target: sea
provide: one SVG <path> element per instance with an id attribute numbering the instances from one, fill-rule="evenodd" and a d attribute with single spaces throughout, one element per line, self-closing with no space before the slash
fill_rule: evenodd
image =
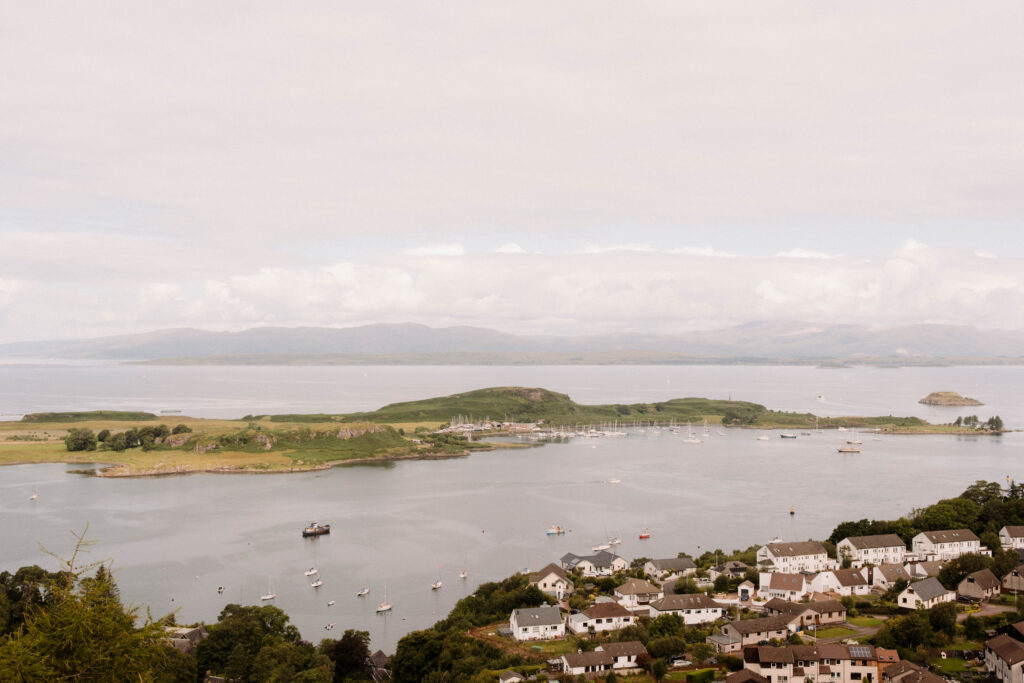
<path id="1" fill-rule="evenodd" d="M 889 519 L 960 492 L 976 480 L 1001 481 L 1024 479 L 1024 431 L 997 436 L 889 435 L 860 432 L 861 454 L 837 453 L 850 434 L 827 429 L 781 440 L 778 432 L 690 425 L 700 443 L 686 443 L 687 428 L 656 431 L 628 421 L 613 427 L 627 436 L 573 439 L 532 448 L 475 453 L 469 457 L 348 467 L 308 473 L 253 475 L 202 474 L 134 479 L 103 479 L 72 473 L 83 465 L 17 465 L 0 468 L 0 572 L 32 564 L 57 569 L 53 554 L 68 558 L 79 533 L 91 541 L 81 562 L 111 561 L 123 600 L 158 618 L 172 611 L 179 623 L 213 622 L 226 604 L 273 604 L 283 609 L 311 643 L 353 628 L 370 632 L 372 648 L 392 652 L 403 634 L 432 625 L 481 583 L 540 568 L 569 552 L 581 555 L 617 537 L 613 550 L 628 560 L 743 548 L 770 540 L 824 539 L 840 521 L 868 518 Z M 753 401 L 774 409 L 821 415 L 915 415 L 936 423 L 952 422 L 958 415 L 1000 416 L 1009 430 L 1024 430 L 1024 367 L 817 368 L 805 366 L 163 366 L 37 361 L 0 364 L 0 419 L 13 420 L 29 412 L 104 409 L 161 411 L 170 425 L 178 414 L 217 419 L 276 413 L 348 412 L 493 386 L 534 386 L 565 393 L 580 403 L 651 402 L 690 396 Z M 936 407 L 919 404 L 918 399 L 943 389 L 982 400 L 980 407 Z M 332 534 L 304 540 L 301 529 L 312 520 L 331 524 Z M 314 589 L 305 573 L 313 567 L 324 584 Z M 384 598 L 395 607 L 386 615 L 374 612 Z M 546 535 L 551 524 L 566 528 L 563 535 Z"/>

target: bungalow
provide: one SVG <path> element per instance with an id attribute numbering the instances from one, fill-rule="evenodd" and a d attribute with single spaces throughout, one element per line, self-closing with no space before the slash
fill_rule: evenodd
<path id="1" fill-rule="evenodd" d="M 692 559 L 684 557 L 682 558 L 655 559 L 646 561 L 644 566 L 644 570 L 647 575 L 653 578 L 663 580 L 669 580 L 673 578 L 695 574 L 698 569 Z"/>
<path id="2" fill-rule="evenodd" d="M 744 580 L 737 588 L 739 600 L 744 602 L 749 600 L 756 594 L 756 586 L 750 580 Z"/>
<path id="3" fill-rule="evenodd" d="M 948 683 L 947 679 L 920 666 L 907 661 L 900 661 L 895 663 L 891 663 L 883 667 L 881 680 L 885 683 Z"/>
<path id="4" fill-rule="evenodd" d="M 702 624 L 718 620 L 724 616 L 724 608 L 705 594 L 669 594 L 658 600 L 650 603 L 650 615 L 652 619 L 665 614 L 675 614 L 682 617 L 685 625 Z"/>
<path id="5" fill-rule="evenodd" d="M 980 540 L 973 532 L 967 529 L 928 531 L 920 533 L 912 538 L 913 553 L 920 558 L 926 560 L 951 560 L 968 553 L 991 555 L 989 549 L 981 545 Z"/>
<path id="6" fill-rule="evenodd" d="M 540 570 L 529 575 L 529 584 L 537 586 L 544 593 L 555 596 L 559 600 L 572 595 L 574 591 L 574 587 L 565 570 L 551 562 Z"/>
<path id="7" fill-rule="evenodd" d="M 775 597 L 791 601 L 797 601 L 805 597 L 808 593 L 810 588 L 803 574 L 794 574 L 777 572 L 773 573 L 761 572 L 760 577 L 758 595 L 762 597 L 771 598 Z"/>
<path id="8" fill-rule="evenodd" d="M 860 567 L 866 564 L 877 565 L 885 563 L 900 563 L 904 561 L 907 550 L 906 545 L 897 534 L 882 534 L 880 535 L 856 536 L 844 538 L 837 544 L 836 549 L 839 558 L 850 558 L 853 567 Z"/>
<path id="9" fill-rule="evenodd" d="M 1024 549 L 1024 526 L 1005 526 L 1000 529 L 999 534 L 1000 543 L 1003 549 Z"/>
<path id="10" fill-rule="evenodd" d="M 871 591 L 862 569 L 836 569 L 818 573 L 811 579 L 810 584 L 812 590 L 818 592 L 832 592 L 843 596 L 854 595 L 866 595 Z"/>
<path id="11" fill-rule="evenodd" d="M 1024 592 L 1024 564 L 1010 571 L 1002 580 L 1002 591 L 1007 593 L 1016 594 Z"/>
<path id="12" fill-rule="evenodd" d="M 560 611 L 557 607 L 545 605 L 534 608 L 522 608 L 513 610 L 510 619 L 510 627 L 514 639 L 519 641 L 540 640 L 549 640 L 565 636 L 565 624 Z"/>
<path id="13" fill-rule="evenodd" d="M 730 579 L 743 579 L 751 568 L 741 561 L 730 560 L 720 565 L 715 566 L 709 569 L 708 574 L 709 578 L 714 581 L 720 576 L 725 576 Z"/>
<path id="14" fill-rule="evenodd" d="M 664 597 L 663 590 L 647 581 L 634 578 L 630 578 L 623 584 L 615 588 L 614 592 L 617 602 L 624 607 L 632 611 L 646 610 L 649 604 Z"/>
<path id="15" fill-rule="evenodd" d="M 1000 582 L 990 569 L 986 568 L 967 575 L 957 586 L 957 597 L 977 602 L 987 601 L 1000 594 Z"/>
<path id="16" fill-rule="evenodd" d="M 899 594 L 897 603 L 901 608 L 912 609 L 927 609 L 942 603 L 955 601 L 956 593 L 945 589 L 937 578 L 931 577 L 911 584 Z"/>
<path id="17" fill-rule="evenodd" d="M 614 665 L 614 658 L 607 652 L 595 650 L 586 652 L 566 653 L 561 656 L 561 672 L 572 675 L 584 675 L 602 672 L 611 671 Z"/>
<path id="18" fill-rule="evenodd" d="M 568 553 L 561 558 L 560 562 L 563 569 L 567 571 L 579 571 L 583 576 L 588 577 L 610 576 L 616 572 L 625 570 L 630 565 L 622 558 L 607 551 L 600 551 L 592 555 L 584 556 L 578 556 L 572 553 Z"/>
<path id="19" fill-rule="evenodd" d="M 875 648 L 867 645 L 848 646 L 831 643 L 824 643 L 813 646 L 800 646 L 780 647 L 764 646 L 744 648 L 744 668 L 777 683 L 802 680 L 817 683 L 863 683 L 873 681 L 878 671 Z"/>
<path id="20" fill-rule="evenodd" d="M 739 649 L 751 645 L 756 645 L 762 641 L 781 640 L 788 638 L 791 632 L 795 631 L 795 619 L 788 615 L 781 614 L 772 616 L 746 620 L 739 620 L 728 623 L 722 627 L 722 634 L 730 637 L 739 643 Z"/>
<path id="21" fill-rule="evenodd" d="M 498 675 L 498 683 L 520 683 L 526 680 L 522 674 L 512 670 L 507 670 Z"/>
<path id="22" fill-rule="evenodd" d="M 910 582 L 911 578 L 908 572 L 902 565 L 896 564 L 881 564 L 881 565 L 869 568 L 870 576 L 870 582 L 872 586 L 883 590 L 887 590 L 901 580 Z"/>
<path id="23" fill-rule="evenodd" d="M 817 572 L 826 570 L 837 566 L 836 562 L 828 557 L 827 551 L 821 544 L 815 541 L 791 542 L 776 541 L 759 548 L 756 555 L 758 569 L 779 572 Z"/>
<path id="24" fill-rule="evenodd" d="M 641 641 L 625 641 L 625 642 L 607 643 L 597 646 L 595 650 L 609 654 L 613 659 L 613 669 L 631 669 L 640 667 L 639 658 L 643 655 L 649 654 Z"/>
<path id="25" fill-rule="evenodd" d="M 1006 634 L 1001 634 L 985 642 L 984 647 L 986 669 L 995 677 L 1004 683 L 1024 683 L 1024 643 L 1017 640 Z"/>
<path id="26" fill-rule="evenodd" d="M 788 615 L 793 618 L 798 629 L 813 626 L 839 624 L 846 622 L 846 609 L 839 600 L 830 600 L 802 603 L 789 602 L 781 599 L 774 598 L 765 603 L 764 607 L 768 615 Z"/>
<path id="27" fill-rule="evenodd" d="M 577 634 L 592 632 L 614 631 L 636 623 L 637 617 L 623 606 L 614 602 L 600 602 L 579 613 L 570 615 L 568 621 L 568 628 Z"/>

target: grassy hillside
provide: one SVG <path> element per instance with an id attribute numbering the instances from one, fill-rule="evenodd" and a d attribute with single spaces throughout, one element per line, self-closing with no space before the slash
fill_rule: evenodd
<path id="1" fill-rule="evenodd" d="M 119 411 L 99 410 L 97 411 L 62 412 L 49 412 L 26 414 L 21 418 L 21 422 L 50 423 L 82 422 L 87 421 L 143 421 L 156 420 L 157 416 L 153 413 L 134 411 Z"/>

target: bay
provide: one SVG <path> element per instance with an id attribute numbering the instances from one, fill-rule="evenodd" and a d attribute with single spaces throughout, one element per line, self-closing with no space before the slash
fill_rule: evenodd
<path id="1" fill-rule="evenodd" d="M 623 537 L 618 552 L 628 559 L 743 547 L 778 537 L 791 540 L 826 537 L 838 522 L 865 517 L 890 518 L 961 491 L 975 480 L 1019 479 L 1024 440 L 1018 433 L 987 437 L 865 435 L 861 455 L 837 454 L 844 435 L 834 431 L 791 439 L 756 440 L 757 432 L 741 429 L 713 430 L 701 444 L 685 444 L 679 435 L 633 431 L 623 439 L 582 439 L 525 450 L 502 450 L 442 461 L 415 461 L 287 475 L 213 475 L 113 480 L 72 475 L 64 465 L 10 466 L 0 471 L 0 569 L 11 571 L 27 563 L 56 568 L 38 544 L 66 557 L 73 540 L 67 531 L 88 529 L 97 542 L 86 559 L 112 558 L 122 596 L 161 615 L 175 609 L 180 622 L 213 621 L 226 602 L 256 604 L 269 587 L 307 640 L 339 635 L 346 627 L 369 630 L 373 647 L 391 651 L 403 633 L 431 625 L 480 583 L 538 568 L 568 552 L 583 554 L 612 535 Z M 11 365 L 0 367 L 0 411 L 13 416 L 32 411 L 102 408 L 169 410 L 210 417 L 237 417 L 246 413 L 348 411 L 496 385 L 541 386 L 566 393 L 582 403 L 652 401 L 690 395 L 753 400 L 774 408 L 830 414 L 911 414 L 946 422 L 958 414 L 1001 415 L 1010 428 L 1022 425 L 1021 368 L 818 369 L 803 367 L 698 366 L 265 368 Z M 948 389 L 985 401 L 980 408 L 928 408 L 915 402 L 931 391 Z M 301 528 L 312 519 L 332 524 L 332 534 L 316 539 L 301 539 Z M 317 566 L 325 586 L 313 590 L 303 572 Z M 394 613 L 375 615 L 386 585 Z M 565 536 L 545 536 L 551 523 L 569 528 Z M 436 592 L 429 587 L 439 574 L 445 586 Z M 651 527 L 651 540 L 636 538 L 642 528 Z M 364 599 L 354 594 L 365 585 L 372 590 Z"/>

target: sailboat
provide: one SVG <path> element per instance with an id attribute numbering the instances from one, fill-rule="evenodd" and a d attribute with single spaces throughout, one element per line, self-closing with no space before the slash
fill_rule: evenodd
<path id="1" fill-rule="evenodd" d="M 317 579 L 310 584 L 312 588 L 317 588 L 321 587 L 324 583 L 322 579 L 317 578 Z"/>
<path id="2" fill-rule="evenodd" d="M 702 441 L 698 439 L 693 431 L 690 423 L 687 423 L 687 437 L 682 441 L 685 443 L 701 443 Z"/>
<path id="3" fill-rule="evenodd" d="M 768 441 L 769 439 L 768 433 L 763 431 L 761 435 L 757 437 L 757 440 L 762 441 Z"/>
<path id="4" fill-rule="evenodd" d="M 431 586 L 431 590 L 437 590 L 441 588 L 443 584 L 440 578 L 440 565 L 438 571 L 437 579 Z"/>
<path id="5" fill-rule="evenodd" d="M 468 571 L 464 569 L 460 571 L 459 576 L 460 579 L 466 579 L 468 575 Z"/>
<path id="6" fill-rule="evenodd" d="M 356 593 L 357 598 L 358 597 L 362 597 L 368 594 L 369 594 L 370 590 L 369 588 L 364 586 L 361 590 Z"/>
<path id="7" fill-rule="evenodd" d="M 313 576 L 318 574 L 318 570 L 314 567 L 311 567 L 311 568 L 305 571 L 304 574 L 306 577 Z"/>
<path id="8" fill-rule="evenodd" d="M 37 489 L 34 488 L 33 492 L 29 497 L 29 501 L 33 501 L 38 499 L 38 496 Z"/>
<path id="9" fill-rule="evenodd" d="M 260 597 L 260 601 L 267 601 L 275 599 L 277 596 L 272 590 L 271 582 L 268 579 L 268 592 Z"/>
<path id="10" fill-rule="evenodd" d="M 391 611 L 393 607 L 392 603 L 387 601 L 387 587 L 385 583 L 384 594 L 384 601 L 377 606 L 376 611 L 377 613 L 381 613 Z"/>

